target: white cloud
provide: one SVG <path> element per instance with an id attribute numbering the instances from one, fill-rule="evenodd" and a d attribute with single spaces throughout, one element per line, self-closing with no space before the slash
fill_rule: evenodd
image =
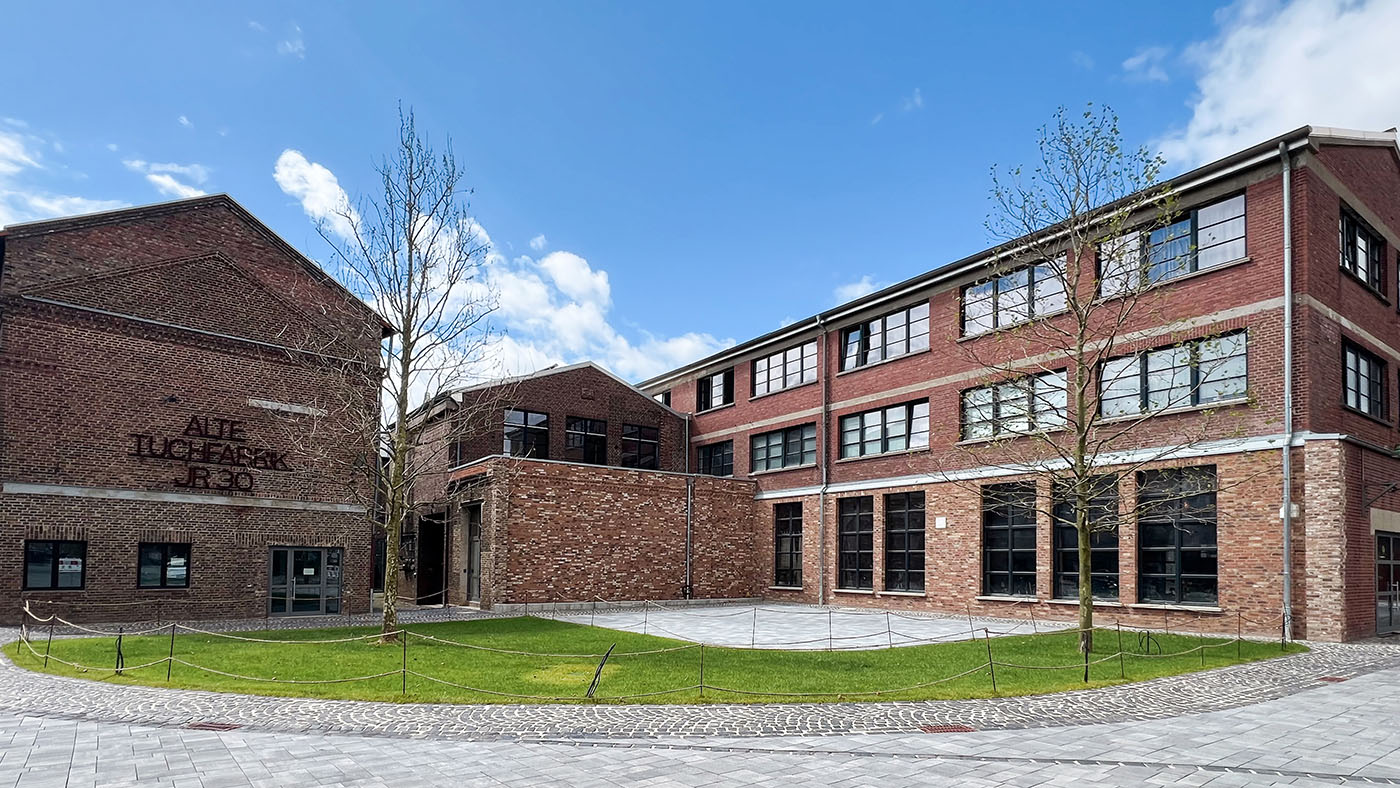
<path id="1" fill-rule="evenodd" d="M 185 114 L 178 116 L 177 121 L 181 126 L 188 128 L 193 128 L 194 125 Z"/>
<path id="2" fill-rule="evenodd" d="M 838 304 L 844 303 L 874 292 L 886 286 L 887 283 L 874 281 L 869 274 L 858 280 L 840 285 L 833 290 L 834 301 Z"/>
<path id="3" fill-rule="evenodd" d="M 299 59 L 305 59 L 306 50 L 301 27 L 294 23 L 290 26 L 291 32 L 288 38 L 278 41 L 277 50 L 278 54 L 293 56 Z"/>
<path id="4" fill-rule="evenodd" d="M 544 234 L 540 234 L 530 239 L 529 244 L 530 248 L 537 252 L 542 251 L 548 246 L 548 240 Z"/>
<path id="5" fill-rule="evenodd" d="M 1400 69 L 1395 66 L 1395 31 L 1400 29 L 1400 4 L 1391 0 L 1295 0 L 1289 4 L 1242 2 L 1217 15 L 1219 29 L 1215 37 L 1192 45 L 1185 54 L 1198 73 L 1189 122 L 1156 141 L 1175 171 L 1218 158 L 1305 124 L 1379 130 L 1395 126 L 1400 118 Z"/>
<path id="6" fill-rule="evenodd" d="M 205 191 L 176 177 L 180 176 L 197 184 L 202 184 L 208 179 L 209 169 L 201 164 L 152 163 L 139 159 L 125 159 L 122 165 L 135 172 L 142 173 L 148 181 L 163 195 L 179 198 L 189 198 L 204 195 Z"/>
<path id="7" fill-rule="evenodd" d="M 252 30 L 259 33 L 266 32 L 266 27 L 256 20 L 250 20 L 248 23 L 248 27 Z"/>
<path id="8" fill-rule="evenodd" d="M 884 117 L 884 113 L 881 112 L 876 114 L 870 121 L 870 125 L 877 125 L 882 121 Z"/>
<path id="9" fill-rule="evenodd" d="M 1095 61 L 1092 56 L 1081 50 L 1076 50 L 1071 53 L 1071 63 L 1082 70 L 1092 70 L 1095 66 Z"/>
<path id="10" fill-rule="evenodd" d="M 317 163 L 311 162 L 299 151 L 286 148 L 277 159 L 273 175 L 274 179 L 283 192 L 297 199 L 308 216 L 318 222 L 325 222 L 332 232 L 346 240 L 354 236 L 350 223 L 344 215 L 350 208 L 347 194 L 340 186 L 336 177 L 330 170 Z"/>
<path id="11" fill-rule="evenodd" d="M 0 131 L 0 175 L 13 175 L 27 168 L 39 168 L 38 153 L 30 150 L 25 137 L 19 134 Z"/>
<path id="12" fill-rule="evenodd" d="M 1163 65 L 1171 51 L 1165 47 L 1159 46 L 1150 46 L 1139 49 L 1137 53 L 1122 62 L 1122 67 L 1127 80 L 1135 82 L 1159 82 L 1164 83 L 1169 81 L 1169 77 Z"/>
<path id="13" fill-rule="evenodd" d="M 596 304 L 605 308 L 610 305 L 611 297 L 609 278 L 606 271 L 594 271 L 585 259 L 569 252 L 557 251 L 549 254 L 539 261 L 539 267 L 549 274 L 557 288 L 565 295 L 578 302 Z"/>
<path id="14" fill-rule="evenodd" d="M 181 182 L 168 174 L 160 173 L 148 173 L 145 178 L 162 194 L 182 199 L 203 196 L 206 192 L 196 187 Z"/>
<path id="15" fill-rule="evenodd" d="M 42 183 L 48 172 L 40 152 L 43 138 L 30 134 L 0 129 L 0 226 L 22 222 L 88 213 L 124 207 L 127 203 L 117 200 L 94 199 L 82 196 L 56 193 Z M 26 129 L 29 125 L 20 120 L 5 118 L 5 124 L 16 129 Z"/>
<path id="16" fill-rule="evenodd" d="M 117 143 L 109 143 L 104 147 L 111 152 L 115 152 L 119 149 Z"/>
<path id="17" fill-rule="evenodd" d="M 924 104 L 920 88 L 916 87 L 911 95 L 903 99 L 901 104 L 902 110 L 906 112 L 922 108 Z"/>

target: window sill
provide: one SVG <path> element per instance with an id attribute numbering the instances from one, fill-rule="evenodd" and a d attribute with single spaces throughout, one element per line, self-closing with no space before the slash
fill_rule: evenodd
<path id="1" fill-rule="evenodd" d="M 726 409 L 734 407 L 735 403 L 733 401 L 725 404 L 713 407 L 703 410 L 697 410 L 692 415 L 694 416 L 705 415 Z"/>
<path id="2" fill-rule="evenodd" d="M 801 586 L 770 586 L 766 589 L 777 591 L 797 591 L 799 592 L 805 589 Z"/>
<path id="3" fill-rule="evenodd" d="M 1098 424 L 1110 424 L 1130 421 L 1136 419 L 1145 419 L 1178 414 L 1200 412 L 1248 404 L 1250 400 L 1247 396 L 1228 400 L 1224 400 L 1201 405 L 1171 408 L 1158 411 L 1107 417 L 1099 417 Z"/>
<path id="4" fill-rule="evenodd" d="M 922 591 L 899 591 L 883 590 L 875 594 L 878 596 L 889 596 L 904 597 L 927 598 L 927 593 Z"/>
<path id="5" fill-rule="evenodd" d="M 844 589 L 839 588 L 833 589 L 833 593 L 840 594 L 868 595 L 872 596 L 876 593 L 871 589 Z"/>
<path id="6" fill-rule="evenodd" d="M 820 380 L 813 380 L 787 387 L 758 394 L 751 395 L 748 400 L 749 402 L 781 394 L 817 384 Z"/>
<path id="7" fill-rule="evenodd" d="M 1341 408 L 1345 411 L 1365 418 L 1388 427 L 1395 426 L 1388 420 L 1381 418 L 1362 410 L 1343 403 Z"/>
<path id="8" fill-rule="evenodd" d="M 925 354 L 931 352 L 932 346 L 916 351 L 909 352 L 895 357 L 889 358 L 844 370 L 839 371 L 835 377 L 840 377 L 856 373 L 886 364 L 915 357 L 921 354 Z"/>
<path id="9" fill-rule="evenodd" d="M 770 469 L 759 471 L 751 471 L 749 475 L 750 477 L 766 475 L 791 471 L 815 468 L 818 466 L 816 462 L 798 465 L 788 466 L 782 468 Z"/>
<path id="10" fill-rule="evenodd" d="M 1093 599 L 1092 606 L 1096 608 L 1100 607 L 1117 608 L 1125 607 L 1125 605 L 1119 601 Z M 1046 604 L 1069 606 L 1079 606 L 1079 601 L 1075 599 L 1064 599 L 1057 598 L 1045 600 Z"/>
<path id="11" fill-rule="evenodd" d="M 1140 295 L 1159 288 L 1215 273 L 1252 262 L 1252 257 L 1247 256 L 1234 260 L 1225 262 L 1179 276 L 1163 280 L 1135 290 L 1107 295 L 1097 294 L 1093 303 L 1097 304 L 1133 295 Z"/>
<path id="12" fill-rule="evenodd" d="M 1222 608 L 1215 606 L 1153 603 L 1133 603 L 1124 606 L 1130 609 L 1176 611 L 1219 614 L 1224 612 Z"/>
<path id="13" fill-rule="evenodd" d="M 844 457 L 836 459 L 833 464 L 839 464 L 855 462 L 859 461 L 927 453 L 930 447 L 924 446 L 918 448 L 884 452 L 875 454 L 870 454 L 852 457 Z"/>
<path id="14" fill-rule="evenodd" d="M 1389 298 L 1382 292 L 1363 279 L 1354 272 L 1344 266 L 1339 266 L 1339 270 L 1343 273 L 1345 278 L 1359 285 L 1382 302 L 1388 306 L 1392 304 Z"/>
<path id="15" fill-rule="evenodd" d="M 1005 333 L 1044 320 L 1051 319 L 1069 312 L 1069 307 L 1067 306 L 1058 310 L 1004 326 L 1000 326 L 975 334 L 961 334 L 955 343 L 969 342 L 980 338 Z"/>
<path id="16" fill-rule="evenodd" d="M 953 445 L 957 446 L 963 446 L 985 444 L 1014 440 L 1027 437 L 1041 437 L 1064 431 L 1068 427 L 1058 427 L 1051 429 L 1012 433 L 983 438 L 973 438 L 960 440 Z"/>
<path id="17" fill-rule="evenodd" d="M 975 601 L 998 602 L 1023 603 L 1035 603 L 1043 601 L 1037 597 L 1029 596 L 991 595 L 980 595 L 973 598 Z"/>
<path id="18" fill-rule="evenodd" d="M 139 592 L 188 592 L 192 590 L 190 586 L 181 587 L 159 586 L 137 586 L 136 589 Z"/>

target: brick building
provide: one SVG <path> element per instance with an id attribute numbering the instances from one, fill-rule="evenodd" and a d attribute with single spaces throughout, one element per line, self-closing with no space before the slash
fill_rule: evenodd
<path id="1" fill-rule="evenodd" d="M 366 460 L 367 449 L 334 441 L 310 441 L 300 426 L 323 411 L 316 403 L 358 402 L 377 408 L 374 392 L 346 390 L 377 375 L 379 343 L 385 328 L 376 315 L 227 196 L 218 195 L 98 214 L 9 226 L 0 236 L 0 586 L 6 621 L 18 620 L 21 604 L 103 619 L 320 614 L 366 611 L 369 607 L 371 545 L 363 495 L 345 469 Z"/>

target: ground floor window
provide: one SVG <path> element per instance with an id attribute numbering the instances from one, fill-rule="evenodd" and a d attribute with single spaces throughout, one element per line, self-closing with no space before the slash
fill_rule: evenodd
<path id="1" fill-rule="evenodd" d="M 910 492 L 885 495 L 885 590 L 915 592 L 924 590 L 925 548 L 925 506 L 923 492 Z"/>
<path id="2" fill-rule="evenodd" d="M 1034 482 L 1018 482 L 983 486 L 983 594 L 1035 597 L 1036 589 L 1036 537 L 1035 516 L 1036 488 Z"/>
<path id="3" fill-rule="evenodd" d="M 775 525 L 774 530 L 774 586 L 798 588 L 802 586 L 802 504 L 798 502 L 776 504 L 774 508 Z"/>
<path id="4" fill-rule="evenodd" d="M 85 586 L 86 541 L 38 540 L 26 540 L 25 545 L 25 565 L 24 586 L 27 590 L 50 589 L 81 589 Z"/>
<path id="5" fill-rule="evenodd" d="M 1117 526 L 1118 505 L 1117 476 L 1106 475 L 1086 478 L 1091 555 L 1090 578 L 1092 596 L 1097 599 L 1114 600 L 1119 599 L 1119 540 Z M 1056 598 L 1073 599 L 1078 597 L 1079 573 L 1078 533 L 1076 523 L 1074 494 L 1071 480 L 1063 480 L 1054 482 L 1054 594 Z"/>
<path id="6" fill-rule="evenodd" d="M 187 588 L 190 582 L 190 543 L 141 543 L 138 548 L 138 586 L 142 588 Z"/>
<path id="7" fill-rule="evenodd" d="M 1216 487 L 1216 470 L 1214 465 L 1145 471 L 1138 474 L 1138 585 L 1139 601 L 1180 604 L 1214 605 L 1218 600 L 1218 565 Z"/>
<path id="8" fill-rule="evenodd" d="M 858 590 L 873 590 L 873 496 L 858 497 L 839 499 L 838 544 L 838 588 Z"/>

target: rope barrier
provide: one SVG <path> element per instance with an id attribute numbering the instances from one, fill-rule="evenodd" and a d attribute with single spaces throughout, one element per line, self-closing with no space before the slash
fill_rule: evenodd
<path id="1" fill-rule="evenodd" d="M 390 676 L 399 676 L 401 671 L 397 669 L 376 674 L 344 678 L 330 679 L 286 679 L 257 677 L 227 672 L 189 662 L 179 658 L 172 658 L 173 663 L 198 670 L 231 678 L 264 683 L 281 683 L 299 685 L 317 685 L 346 683 L 373 680 Z M 163 658 L 158 664 L 162 664 L 167 660 Z"/>
<path id="2" fill-rule="evenodd" d="M 172 625 L 184 631 L 201 635 L 237 641 L 271 644 L 286 644 L 309 645 L 333 644 L 362 641 L 381 638 L 387 635 L 399 636 L 408 630 L 400 629 L 388 633 L 378 632 L 368 635 L 331 639 L 286 639 L 258 638 L 200 629 L 176 623 Z M 171 625 L 167 625 L 159 628 L 162 632 Z"/>
<path id="3" fill-rule="evenodd" d="M 581 659 L 582 658 L 597 659 L 602 657 L 603 653 L 557 653 L 533 652 L 494 648 L 444 639 L 411 631 L 406 631 L 409 636 L 444 644 L 473 650 L 522 656 L 532 656 L 536 657 Z M 618 657 L 640 656 L 691 650 L 698 648 L 699 644 L 695 644 L 636 652 L 617 652 L 611 656 Z"/>

